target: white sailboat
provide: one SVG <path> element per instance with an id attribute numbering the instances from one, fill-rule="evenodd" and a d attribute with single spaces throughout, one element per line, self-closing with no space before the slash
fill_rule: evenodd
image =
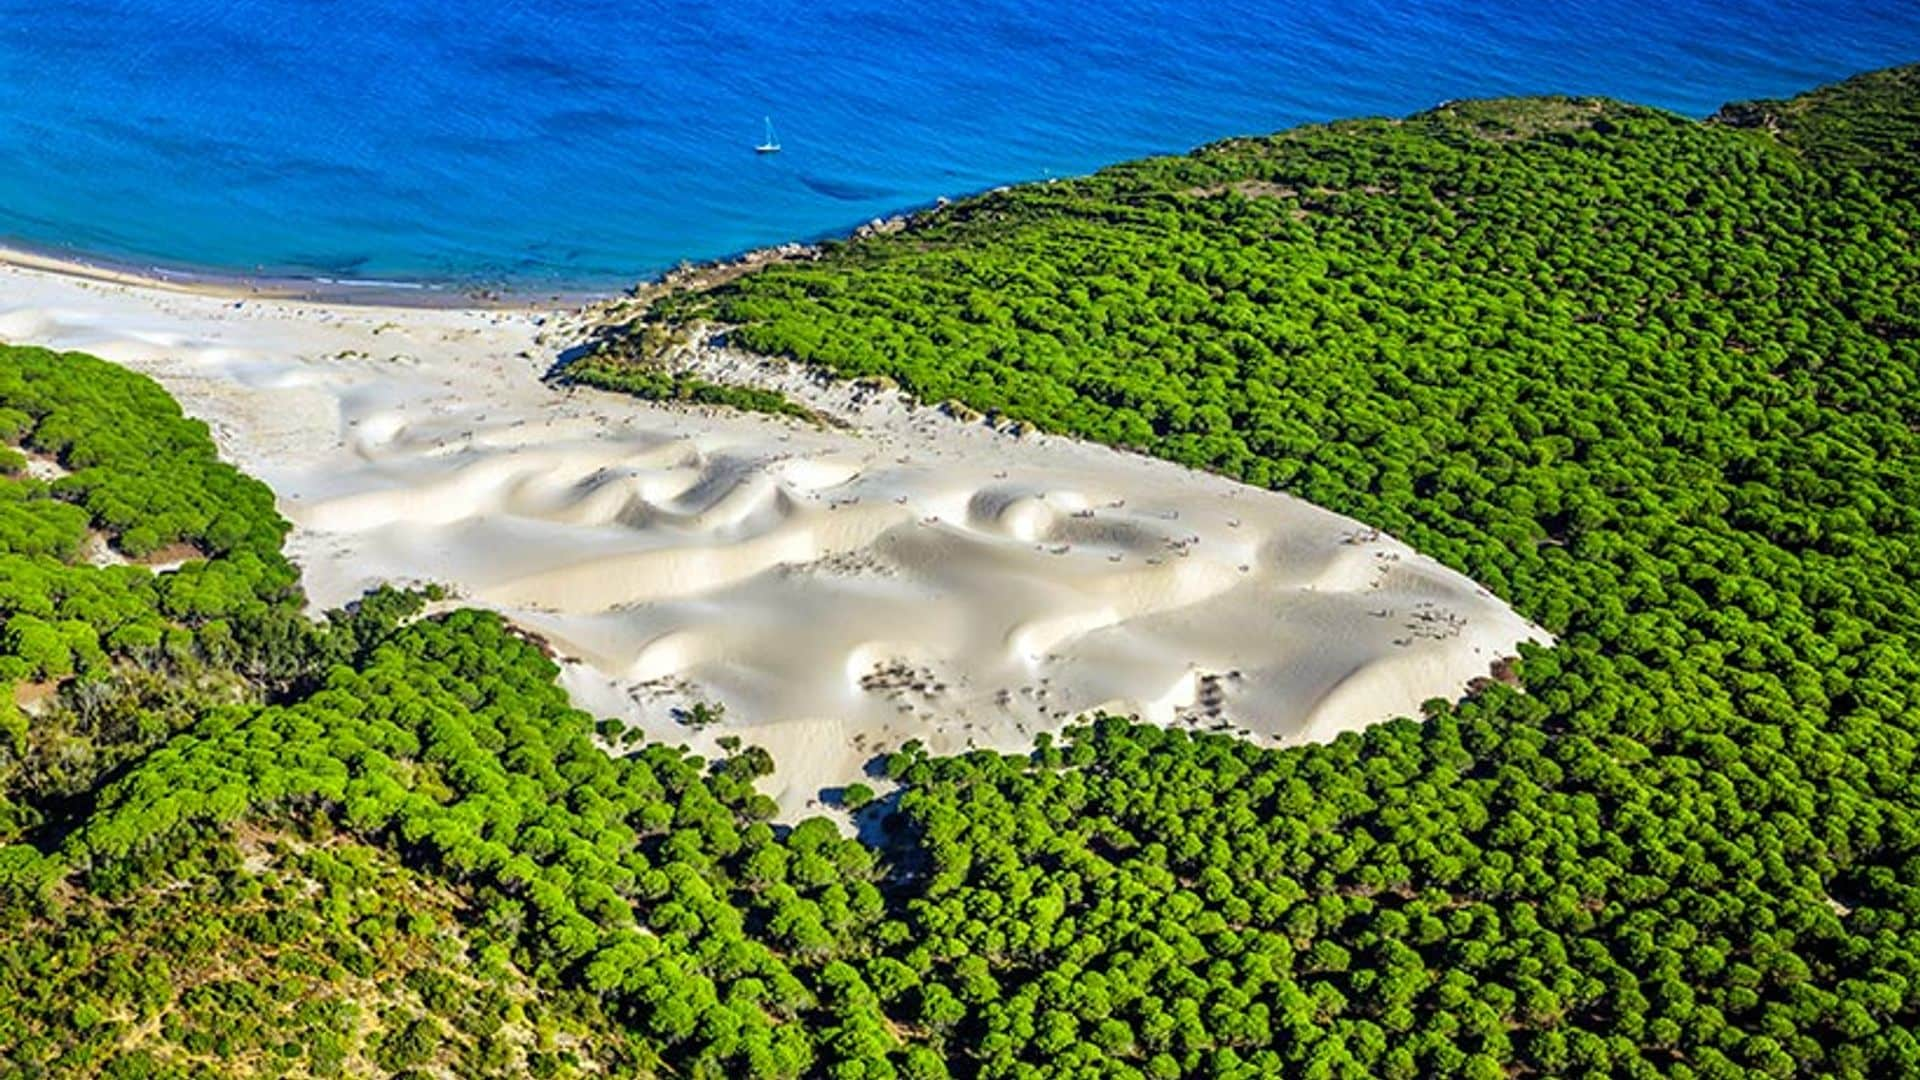
<path id="1" fill-rule="evenodd" d="M 770 154 L 779 152 L 781 148 L 769 116 L 765 120 L 765 137 L 763 143 L 755 147 L 756 154 Z"/>

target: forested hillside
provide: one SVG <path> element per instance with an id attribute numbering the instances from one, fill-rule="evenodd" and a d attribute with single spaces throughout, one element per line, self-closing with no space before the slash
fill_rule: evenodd
<path id="1" fill-rule="evenodd" d="M 741 343 L 1284 488 L 1391 530 L 1486 583 L 1559 637 L 1506 685 L 1322 746 L 1283 750 L 1102 719 L 1022 756 L 894 754 L 887 769 L 905 785 L 876 849 L 821 821 L 776 827 L 753 783 L 772 763 L 748 746 L 712 763 L 627 740 L 567 704 L 550 661 L 490 614 L 421 615 L 423 596 L 384 591 L 319 623 L 306 621 L 268 492 L 216 461 L 206 434 L 148 381 L 83 356 L 0 352 L 0 656 L 1 703 L 0 1076 L 377 1075 L 995 1076 L 1900 1075 L 1920 1072 L 1920 590 L 1920 249 L 1912 190 L 1915 80 L 1896 72 L 1701 123 L 1617 103 L 1556 99 L 1454 104 L 1414 118 L 1309 128 L 964 201 L 885 234 L 659 302 L 637 335 L 715 321 Z"/>
<path id="2" fill-rule="evenodd" d="M 232 675 L 235 669 L 285 680 L 295 672 L 273 670 L 288 658 L 277 639 L 311 633 L 295 602 L 296 573 L 279 552 L 286 525 L 274 512 L 271 492 L 217 460 L 204 425 L 184 418 L 175 403 L 155 385 L 91 358 L 65 358 L 44 350 L 9 348 L 0 353 L 0 621 L 0 808 L 0 843 L 42 822 L 45 806 L 83 794 L 118 762 L 151 747 L 191 719 L 196 704 L 245 694 Z M 29 723 L 20 701 L 49 701 L 51 707 Z M 180 566 L 158 576 L 148 564 L 163 555 Z M 131 669 L 145 667 L 167 677 L 141 679 Z"/>
<path id="3" fill-rule="evenodd" d="M 997 898 L 1029 887 L 1078 934 L 1013 966 L 967 1013 L 969 1041 L 989 1063 L 1144 1062 L 1269 1046 L 1291 1067 L 1345 1063 L 1364 1073 L 1540 1071 L 1915 1071 L 1920 853 L 1913 777 L 1920 608 L 1913 565 L 1920 526 L 1920 208 L 1913 199 L 1920 77 L 1906 69 L 1862 77 L 1791 101 L 1730 108 L 1711 124 L 1617 103 L 1566 99 L 1456 103 L 1410 118 L 1305 128 L 981 198 L 655 308 L 653 323 L 718 322 L 737 344 L 825 365 L 845 377 L 885 375 L 916 392 L 1277 486 L 1391 530 L 1492 587 L 1563 642 L 1524 663 L 1525 695 L 1494 689 L 1425 726 L 1387 725 L 1329 749 L 1276 754 L 1212 746 L 1208 766 L 1174 770 L 1167 735 L 1117 733 L 1072 752 L 1104 767 L 1060 773 L 976 761 L 926 766 L 904 805 L 935 841 L 929 896 L 912 911 L 924 935 L 976 924 L 971 950 L 1015 933 Z M 1245 964 L 1246 934 L 1276 933 L 1270 983 L 1242 968 L 1200 991 L 1210 964 Z M 1097 1001 L 1031 999 L 1055 972 L 1071 987 L 1121 985 Z M 1055 876 L 1092 854 L 1123 877 Z M 1143 941 L 1138 923 L 1170 914 L 1174 925 Z"/>

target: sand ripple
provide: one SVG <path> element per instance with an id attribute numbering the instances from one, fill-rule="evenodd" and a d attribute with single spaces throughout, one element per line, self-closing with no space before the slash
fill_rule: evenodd
<path id="1" fill-rule="evenodd" d="M 862 763 L 915 737 L 939 751 L 1020 746 L 1085 709 L 1104 708 L 1284 741 L 1328 737 L 1456 693 L 1537 631 L 1477 586 L 1366 526 L 1301 502 L 1128 455 L 1049 438 L 1019 440 L 888 400 L 852 411 L 853 431 L 655 408 L 600 394 L 557 392 L 536 382 L 544 350 L 530 317 L 464 312 L 357 312 L 169 295 L 8 271 L 0 298 L 0 336 L 89 349 L 152 373 L 213 427 L 226 452 L 273 484 L 296 530 L 291 544 L 318 602 L 342 603 L 376 580 L 439 581 L 518 620 L 575 661 L 565 679 L 583 705 L 622 714 L 657 736 L 708 746 L 719 733 L 679 728 L 672 710 L 697 699 L 724 702 L 729 724 L 776 754 L 781 801 L 796 812 L 820 790 L 857 778 Z"/>

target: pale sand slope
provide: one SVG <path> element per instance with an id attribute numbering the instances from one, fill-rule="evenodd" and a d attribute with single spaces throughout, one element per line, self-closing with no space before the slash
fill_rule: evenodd
<path id="1" fill-rule="evenodd" d="M 1297 500 L 1151 460 L 1052 437 L 1015 438 L 903 403 L 898 395 L 824 386 L 785 367 L 708 349 L 705 363 L 790 388 L 854 421 L 847 431 L 551 389 L 538 380 L 563 338 L 556 316 L 495 312 L 345 308 L 178 293 L 0 268 L 0 339 L 91 351 L 154 376 L 212 428 L 224 453 L 274 487 L 296 528 L 290 543 L 316 604 L 337 606 L 379 581 L 442 581 L 549 639 L 570 663 L 564 681 L 582 706 L 707 753 L 730 730 L 771 751 L 780 768 L 769 789 L 791 816 L 910 738 L 942 753 L 977 746 L 1016 750 L 1088 709 L 1134 712 L 1156 721 L 1245 730 L 1271 743 L 1327 738 L 1460 692 L 1523 639 L 1550 640 L 1469 580 L 1352 521 Z M 672 709 L 698 699 L 725 703 L 726 724 L 697 733 L 677 724 Z"/>

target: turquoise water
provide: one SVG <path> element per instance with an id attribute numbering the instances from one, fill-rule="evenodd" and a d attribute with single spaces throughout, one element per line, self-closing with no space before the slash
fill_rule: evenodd
<path id="1" fill-rule="evenodd" d="M 1920 2 L 1757 3 L 1706 0 L 1660 4 L 1159 2 L 1119 0 L 1102 5 L 1010 0 L 934 6 L 872 3 L 676 3 L 348 0 L 0 0 L 0 238 L 123 261 L 338 278 L 423 279 L 532 288 L 609 286 L 691 260 L 844 230 L 874 216 L 1007 182 L 1083 172 L 1115 160 L 1313 120 L 1414 111 L 1446 98 L 1541 92 L 1602 93 L 1704 115 L 1728 99 L 1783 95 L 1857 71 L 1920 58 Z M 774 117 L 785 152 L 755 156 L 765 115 Z"/>

